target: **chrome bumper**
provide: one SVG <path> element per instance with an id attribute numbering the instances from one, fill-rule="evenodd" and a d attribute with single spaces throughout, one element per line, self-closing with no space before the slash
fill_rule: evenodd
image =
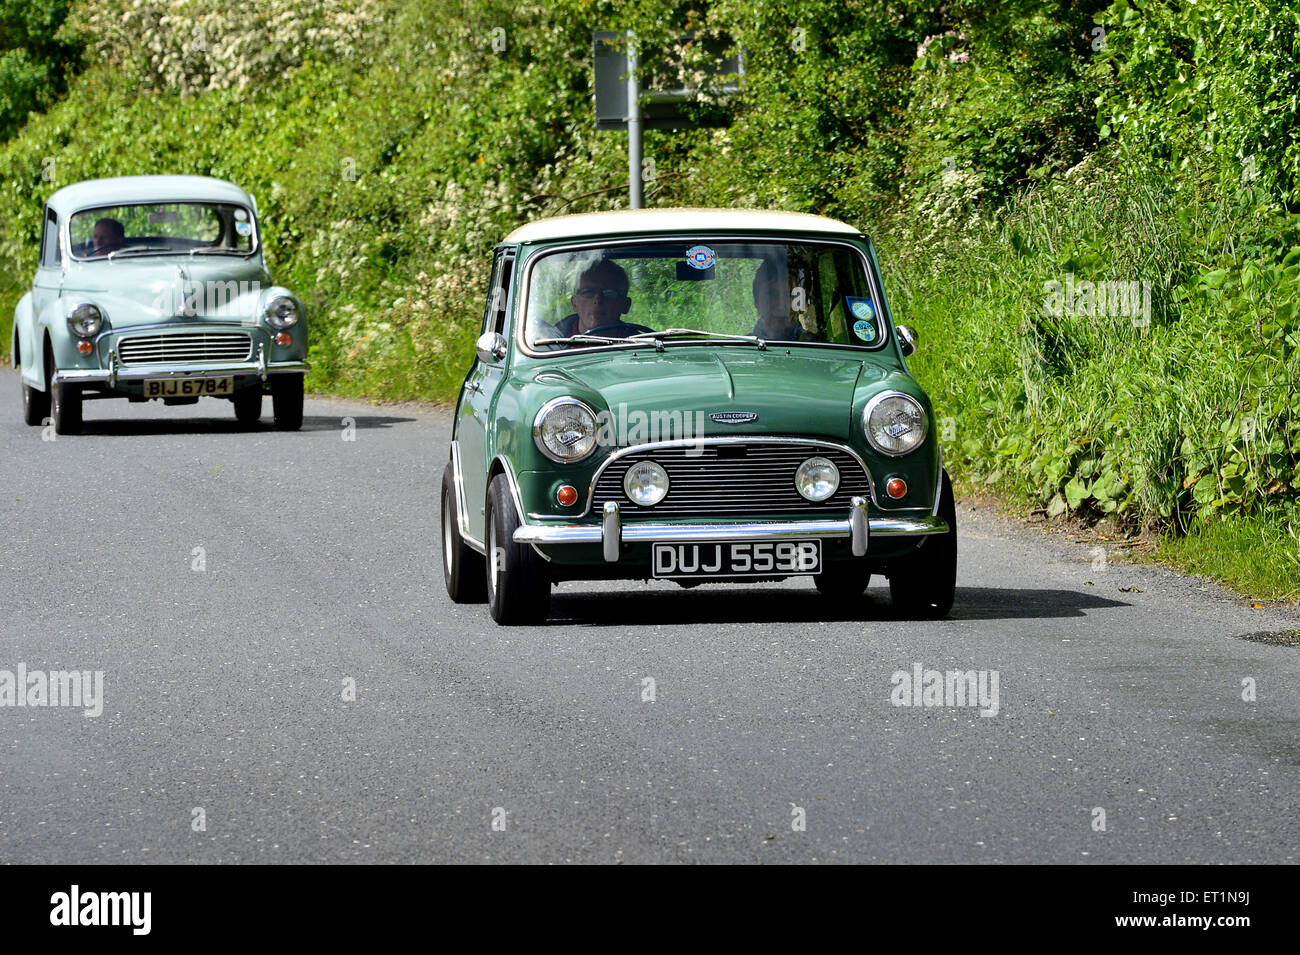
<path id="1" fill-rule="evenodd" d="M 611 563 L 619 560 L 621 543 L 711 541 L 755 541 L 818 538 L 849 538 L 853 556 L 866 556 L 870 536 L 922 536 L 946 533 L 949 529 L 946 521 L 937 516 L 925 515 L 904 517 L 868 516 L 866 498 L 856 497 L 851 502 L 849 515 L 843 519 L 823 519 L 793 522 L 766 522 L 683 524 L 643 523 L 622 524 L 618 504 L 611 502 L 605 504 L 601 525 L 523 525 L 514 530 L 513 539 L 516 543 L 539 545 L 602 544 L 604 559 Z"/>
<path id="2" fill-rule="evenodd" d="M 311 367 L 306 361 L 280 362 L 266 362 L 264 346 L 259 345 L 256 360 L 249 362 L 198 367 L 191 365 L 164 364 L 123 367 L 115 352 L 110 352 L 108 369 L 60 369 L 55 372 L 54 382 L 105 384 L 115 388 L 119 382 L 169 378 L 186 379 L 201 379 L 256 375 L 264 382 L 270 374 L 307 373 Z"/>

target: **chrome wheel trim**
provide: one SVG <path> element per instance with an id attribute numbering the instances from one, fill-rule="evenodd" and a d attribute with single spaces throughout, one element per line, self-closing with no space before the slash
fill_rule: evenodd
<path id="1" fill-rule="evenodd" d="M 488 545 L 488 560 L 489 568 L 487 577 L 489 602 L 495 605 L 498 586 L 498 575 L 500 571 L 499 562 L 496 556 L 498 551 L 494 514 L 489 513 L 487 541 Z"/>
<path id="2" fill-rule="evenodd" d="M 452 530 L 449 518 L 449 498 L 444 494 L 442 513 L 443 529 L 444 569 L 449 580 L 453 576 Z"/>

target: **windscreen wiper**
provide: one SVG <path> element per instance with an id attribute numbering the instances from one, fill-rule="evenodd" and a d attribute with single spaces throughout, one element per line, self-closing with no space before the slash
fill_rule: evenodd
<path id="1" fill-rule="evenodd" d="M 579 342 L 594 342 L 604 344 L 612 343 L 616 344 L 626 342 L 636 336 L 626 337 L 608 337 L 585 334 L 578 334 L 568 337 L 541 339 L 534 341 L 532 345 L 569 344 Z"/>
<path id="2" fill-rule="evenodd" d="M 759 350 L 766 350 L 767 341 L 760 337 L 751 335 L 739 335 L 727 333 L 720 333 L 701 330 L 680 328 L 670 328 L 654 332 L 636 334 L 628 337 L 635 340 L 655 342 L 658 351 L 663 351 L 663 339 L 670 337 L 697 336 L 734 341 L 751 342 L 755 344 Z"/>
<path id="3" fill-rule="evenodd" d="M 127 257 L 131 255 L 165 253 L 172 253 L 177 251 L 169 247 L 139 246 L 134 246 L 113 251 L 107 254 L 106 261 L 112 261 L 114 257 L 119 256 Z"/>
<path id="4" fill-rule="evenodd" d="M 720 333 L 701 330 L 681 328 L 667 328 L 659 331 L 640 333 L 629 336 L 630 339 L 641 340 L 650 340 L 667 337 L 676 337 L 690 335 L 696 335 L 715 338 L 756 342 L 761 340 L 755 336 L 749 335 L 738 335 L 727 333 Z"/>

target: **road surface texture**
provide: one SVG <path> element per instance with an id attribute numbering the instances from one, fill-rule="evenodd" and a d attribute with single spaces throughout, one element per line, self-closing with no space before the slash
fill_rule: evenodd
<path id="1" fill-rule="evenodd" d="M 810 581 L 682 589 L 671 583 L 567 583 L 558 588 L 548 626 L 499 629 L 481 606 L 452 606 L 440 570 L 438 490 L 451 424 L 446 411 L 309 399 L 301 433 L 271 430 L 240 431 L 228 403 L 207 399 L 193 407 L 88 402 L 86 434 L 56 438 L 21 423 L 17 375 L 0 373 L 0 862 L 901 862 L 1296 862 L 1300 854 L 1300 649 L 1286 645 L 1300 618 L 1284 610 L 1256 609 L 1211 585 L 1155 568 L 1100 561 L 1098 552 L 962 504 L 957 604 L 947 621 L 894 620 L 883 579 L 874 580 L 860 614 L 827 611 Z M 27 672 L 102 671 L 102 698 L 88 706 L 15 705 L 19 666 Z M 976 671 L 986 702 L 957 699 L 911 698 L 930 670 Z"/>

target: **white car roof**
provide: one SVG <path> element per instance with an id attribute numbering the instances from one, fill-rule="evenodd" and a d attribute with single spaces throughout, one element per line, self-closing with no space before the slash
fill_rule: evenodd
<path id="1" fill-rule="evenodd" d="M 839 235 L 861 236 L 861 230 L 842 222 L 825 217 L 801 213 L 739 209 L 677 208 L 616 211 L 554 217 L 529 223 L 515 230 L 506 237 L 506 243 L 536 242 L 595 236 L 659 233 L 782 232 L 811 232 Z"/>
<path id="2" fill-rule="evenodd" d="M 84 209 L 107 206 L 149 202 L 178 202 L 189 201 L 230 203 L 254 208 L 252 199 L 245 191 L 232 183 L 212 177 L 168 175 L 147 175 L 88 180 L 59 189 L 48 199 L 48 204 L 61 218 Z"/>

